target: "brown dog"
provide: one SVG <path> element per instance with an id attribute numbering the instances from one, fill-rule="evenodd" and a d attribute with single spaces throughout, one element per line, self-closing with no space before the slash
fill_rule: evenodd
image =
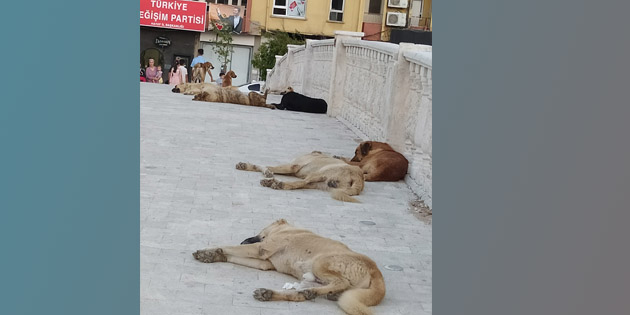
<path id="1" fill-rule="evenodd" d="M 282 218 L 263 229 L 258 235 L 244 240 L 241 245 L 202 249 L 193 253 L 194 258 L 205 263 L 228 262 L 262 270 L 275 270 L 304 280 L 298 291 L 279 291 L 261 288 L 254 291 L 254 298 L 260 301 L 292 301 L 296 302 L 314 299 L 319 296 L 325 296 L 331 300 L 337 300 L 340 308 L 350 315 L 362 315 L 373 314 L 367 306 L 379 305 L 385 295 L 386 290 L 383 276 L 375 262 L 366 256 L 352 251 L 343 243 L 317 235 L 307 230 L 293 227 Z M 304 284 L 311 283 L 304 288 Z"/>
<path id="2" fill-rule="evenodd" d="M 397 152 L 387 143 L 371 141 L 366 141 L 359 144 L 355 151 L 355 156 L 349 161 L 345 158 L 336 156 L 334 157 L 344 160 L 347 164 L 359 166 L 363 171 L 365 181 L 397 181 L 405 178 L 408 168 L 408 160 L 401 154 Z"/>
<path id="3" fill-rule="evenodd" d="M 197 63 L 193 68 L 193 79 L 192 83 L 204 83 L 205 81 L 205 73 L 209 73 L 212 80 L 212 76 L 211 72 L 208 72 L 209 69 L 214 69 L 213 65 L 209 62 L 204 62 L 206 63 Z"/>
<path id="4" fill-rule="evenodd" d="M 234 71 L 230 70 L 224 76 L 222 82 L 222 87 L 227 88 L 228 88 L 232 87 L 232 78 L 237 78 L 237 76 Z"/>
<path id="5" fill-rule="evenodd" d="M 207 89 L 195 95 L 193 100 L 200 101 L 224 103 L 228 103 L 259 107 L 263 107 L 271 109 L 276 109 L 275 106 L 266 104 L 266 98 L 267 94 L 261 95 L 255 92 L 250 92 L 249 94 L 245 94 L 237 90 L 226 88 L 221 88 L 217 87 L 217 89 L 211 90 Z"/>
<path id="6" fill-rule="evenodd" d="M 253 164 L 241 162 L 236 165 L 236 169 L 248 171 L 261 171 L 267 179 L 261 180 L 260 185 L 274 189 L 292 190 L 295 189 L 311 189 L 330 190 L 332 198 L 338 200 L 348 202 L 360 202 L 351 196 L 360 194 L 364 187 L 363 171 L 358 167 L 349 165 L 342 161 L 329 156 L 317 151 L 299 157 L 289 164 L 286 164 L 273 167 L 261 167 Z M 274 173 L 277 174 L 294 176 L 302 179 L 302 180 L 290 182 L 283 182 L 273 178 Z"/>

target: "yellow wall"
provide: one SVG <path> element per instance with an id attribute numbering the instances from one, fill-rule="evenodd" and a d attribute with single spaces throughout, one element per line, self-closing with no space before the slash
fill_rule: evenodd
<path id="1" fill-rule="evenodd" d="M 306 0 L 305 19 L 272 16 L 273 0 L 258 0 L 252 2 L 252 8 L 250 14 L 250 20 L 252 25 L 256 24 L 260 25 L 260 30 L 281 30 L 292 33 L 298 32 L 302 34 L 313 35 L 317 35 L 334 36 L 334 31 L 341 30 L 345 31 L 360 32 L 362 28 L 364 4 L 364 0 L 345 0 L 345 4 L 342 23 L 328 21 L 330 5 L 330 0 Z"/>

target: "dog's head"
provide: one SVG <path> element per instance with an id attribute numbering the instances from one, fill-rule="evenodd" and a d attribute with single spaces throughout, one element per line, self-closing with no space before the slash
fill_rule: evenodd
<path id="1" fill-rule="evenodd" d="M 203 65 L 204 68 L 207 69 L 214 69 L 214 66 L 209 62 L 205 62 Z"/>
<path id="2" fill-rule="evenodd" d="M 364 141 L 366 142 L 361 142 L 357 148 L 355 150 L 355 154 L 351 161 L 358 162 L 360 162 L 363 158 L 369 154 L 369 152 L 372 148 L 372 141 Z"/>
<path id="3" fill-rule="evenodd" d="M 284 95 L 290 92 L 294 92 L 293 88 L 290 86 L 288 87 L 283 91 L 279 93 L 281 94 L 279 95 Z"/>
<path id="4" fill-rule="evenodd" d="M 172 92 L 176 93 L 180 93 L 183 88 L 185 83 L 183 83 L 176 85 L 172 90 Z"/>
<path id="5" fill-rule="evenodd" d="M 261 242 L 270 235 L 271 235 L 276 232 L 287 226 L 289 226 L 288 222 L 284 219 L 279 219 L 263 229 L 258 235 L 246 239 L 240 244 L 252 244 L 256 243 Z"/>
<path id="6" fill-rule="evenodd" d="M 237 78 L 237 76 L 234 71 L 231 70 L 229 71 L 225 74 L 226 77 Z"/>

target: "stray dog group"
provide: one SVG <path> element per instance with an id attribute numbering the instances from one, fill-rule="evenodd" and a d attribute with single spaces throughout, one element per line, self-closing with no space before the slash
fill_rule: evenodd
<path id="1" fill-rule="evenodd" d="M 350 315 L 366 315 L 372 313 L 368 306 L 378 305 L 385 296 L 385 283 L 382 274 L 373 260 L 366 256 L 352 251 L 343 243 L 317 235 L 307 230 L 294 227 L 285 220 L 281 219 L 264 228 L 258 235 L 245 239 L 241 245 L 202 249 L 193 253 L 194 258 L 205 263 L 228 262 L 262 270 L 274 270 L 307 281 L 312 280 L 319 285 L 305 289 L 280 291 L 262 288 L 254 290 L 254 298 L 260 301 L 292 301 L 297 302 L 314 299 L 319 296 L 325 296 L 331 300 L 336 300 L 340 308 Z"/>
<path id="2" fill-rule="evenodd" d="M 262 107 L 272 109 L 276 109 L 275 105 L 266 104 L 267 92 L 263 94 L 252 92 L 245 94 L 236 89 L 219 87 L 215 84 L 209 83 L 183 83 L 175 86 L 171 91 L 175 93 L 181 93 L 187 95 L 194 95 L 193 100 L 211 102 L 228 103 L 251 106 Z"/>
<path id="3" fill-rule="evenodd" d="M 312 153 L 301 156 L 292 161 L 291 163 L 277 166 L 262 167 L 249 163 L 241 162 L 236 165 L 236 169 L 241 170 L 262 172 L 267 179 L 261 180 L 260 185 L 274 189 L 290 190 L 297 189 L 317 189 L 331 191 L 331 195 L 334 199 L 347 202 L 360 202 L 351 196 L 360 194 L 364 187 L 364 181 L 363 172 L 360 167 L 347 164 L 346 162 L 324 154 L 318 151 L 313 151 Z M 274 174 L 294 176 L 303 179 L 298 181 L 286 182 L 280 181 L 274 178 Z"/>
<path id="4" fill-rule="evenodd" d="M 368 306 L 378 305 L 383 299 L 386 291 L 384 278 L 376 263 L 367 256 L 354 252 L 341 242 L 317 235 L 310 231 L 292 226 L 282 218 L 265 227 L 258 235 L 246 239 L 239 245 L 200 249 L 193 253 L 195 259 L 204 263 L 227 262 L 262 270 L 273 270 L 290 275 L 302 281 L 294 286 L 298 290 L 277 290 L 262 288 L 256 289 L 253 293 L 254 298 L 260 301 L 288 301 L 299 302 L 323 296 L 336 302 L 343 311 L 351 315 L 372 315 Z M 344 202 L 360 202 L 354 197 L 362 193 L 366 181 L 397 181 L 405 178 L 408 168 L 408 160 L 385 142 L 366 141 L 359 144 L 352 159 L 328 155 L 316 150 L 298 157 L 288 164 L 263 167 L 255 164 L 240 162 L 235 165 L 237 170 L 261 172 L 265 178 L 260 181 L 261 186 L 279 190 L 314 189 L 330 191 L 332 198 Z M 275 108 L 314 113 L 326 113 L 327 105 L 324 100 L 311 98 L 295 92 L 289 87 L 283 95 L 281 104 L 267 105 L 268 88 L 263 95 L 255 92 L 244 94 L 231 86 L 231 79 L 237 77 L 232 70 L 225 75 L 222 87 L 209 83 L 186 83 L 175 86 L 171 91 L 194 96 L 193 100 L 210 102 L 229 103 L 270 108 Z M 281 181 L 274 175 L 286 175 L 300 178 L 294 181 Z M 287 284 L 284 288 L 290 289 L 293 285 Z"/>

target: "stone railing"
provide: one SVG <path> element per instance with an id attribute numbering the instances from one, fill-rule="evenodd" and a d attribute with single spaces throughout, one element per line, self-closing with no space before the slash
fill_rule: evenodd
<path id="1" fill-rule="evenodd" d="M 410 163 L 406 182 L 425 202 L 431 208 L 432 206 L 432 46 L 403 43 L 399 45 L 390 43 L 360 40 L 364 33 L 345 32 L 337 31 L 334 40 L 307 40 L 306 44 L 301 46 L 289 45 L 286 56 L 276 56 L 276 66 L 268 72 L 266 87 L 275 90 L 282 90 L 290 86 L 297 92 L 312 97 L 325 99 L 329 106 L 327 114 L 338 119 L 367 140 L 387 142 L 396 150 L 406 156 Z"/>

